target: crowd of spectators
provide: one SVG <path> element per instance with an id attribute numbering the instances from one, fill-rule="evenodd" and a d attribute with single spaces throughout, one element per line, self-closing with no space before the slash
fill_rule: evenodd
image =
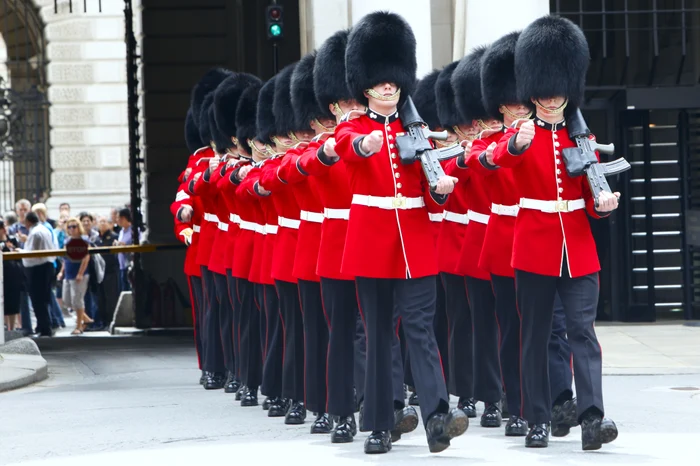
<path id="1" fill-rule="evenodd" d="M 53 336 L 57 329 L 66 327 L 65 317 L 75 316 L 76 324 L 73 334 L 103 330 L 110 325 L 120 292 L 132 289 L 127 274 L 131 259 L 129 254 L 102 254 L 104 269 L 91 254 L 79 261 L 73 261 L 67 256 L 63 256 L 3 261 L 3 284 L 5 307 L 4 327 L 8 330 L 20 330 L 26 335 Z M 131 212 L 128 208 L 112 209 L 109 216 L 83 212 L 73 216 L 69 203 L 60 204 L 57 219 L 49 218 L 46 206 L 42 203 L 31 204 L 27 199 L 18 200 L 13 211 L 6 212 L 0 220 L 0 248 L 1 252 L 55 250 L 64 248 L 71 241 L 81 237 L 91 247 L 125 245 L 132 244 Z M 32 312 L 35 316 L 36 326 L 32 325 Z M 95 270 L 100 266 L 100 274 Z"/>

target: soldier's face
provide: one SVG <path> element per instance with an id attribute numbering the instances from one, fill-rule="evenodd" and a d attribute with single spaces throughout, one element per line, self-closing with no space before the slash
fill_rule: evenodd
<path id="1" fill-rule="evenodd" d="M 386 82 L 384 83 L 380 83 L 374 86 L 373 89 L 376 92 L 384 96 L 385 97 L 389 97 L 393 95 L 397 92 L 398 86 L 394 83 Z"/>
<path id="2" fill-rule="evenodd" d="M 354 100 L 342 100 L 338 101 L 338 105 L 345 115 L 351 111 L 365 111 L 365 106 L 361 104 L 357 101 L 353 99 Z"/>
<path id="3" fill-rule="evenodd" d="M 295 131 L 295 134 L 297 138 L 301 141 L 311 141 L 315 135 L 315 132 L 311 130 L 306 130 L 304 131 Z"/>
<path id="4" fill-rule="evenodd" d="M 502 107 L 506 109 L 511 113 L 517 116 L 517 119 L 526 118 L 531 113 L 531 109 L 525 105 L 521 104 L 504 104 Z M 502 110 L 501 111 L 502 115 L 507 113 Z"/>
<path id="5" fill-rule="evenodd" d="M 473 124 L 461 124 L 457 126 L 457 127 L 462 135 L 468 139 L 473 139 L 477 135 L 479 131 L 477 126 Z"/>
<path id="6" fill-rule="evenodd" d="M 562 96 L 556 96 L 554 97 L 541 98 L 537 100 L 533 99 L 533 103 L 537 103 L 537 102 L 548 110 L 552 111 L 557 110 L 566 102 L 566 98 Z"/>
<path id="7" fill-rule="evenodd" d="M 289 136 L 285 135 L 279 135 L 278 134 L 277 139 L 283 145 L 290 146 L 294 144 L 294 142 Z M 277 149 L 283 149 L 283 151 L 286 151 L 286 149 L 281 147 Z"/>

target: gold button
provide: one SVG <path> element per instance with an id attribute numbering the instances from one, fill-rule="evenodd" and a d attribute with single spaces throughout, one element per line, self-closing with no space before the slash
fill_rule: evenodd
<path id="1" fill-rule="evenodd" d="M 561 188 L 558 188 L 558 192 L 561 193 L 563 192 L 563 188 L 559 187 Z"/>
<path id="2" fill-rule="evenodd" d="M 397 169 L 398 168 L 398 164 L 394 163 L 393 166 L 394 169 Z"/>
<path id="3" fill-rule="evenodd" d="M 388 131 L 392 131 L 392 129 L 387 123 L 386 130 Z"/>
<path id="4" fill-rule="evenodd" d="M 391 140 L 393 139 L 393 136 L 392 135 L 388 135 L 388 139 Z"/>
<path id="5" fill-rule="evenodd" d="M 557 175 L 561 174 L 561 170 L 559 169 L 556 170 Z"/>
<path id="6" fill-rule="evenodd" d="M 393 154 L 392 152 L 391 157 L 392 159 L 396 159 L 396 154 Z"/>
<path id="7" fill-rule="evenodd" d="M 559 185 L 562 181 L 560 178 L 557 178 L 557 182 Z"/>
<path id="8" fill-rule="evenodd" d="M 556 159 L 556 163 L 557 165 L 561 163 L 560 159 Z"/>
<path id="9" fill-rule="evenodd" d="M 560 145 L 560 143 L 556 142 L 554 144 L 555 147 L 559 147 Z"/>
<path id="10" fill-rule="evenodd" d="M 558 139 L 558 135 L 556 133 L 552 133 L 553 135 L 553 139 L 556 139 L 554 140 Z"/>
<path id="11" fill-rule="evenodd" d="M 395 178 L 399 178 L 400 177 L 400 173 L 395 173 Z"/>
<path id="12" fill-rule="evenodd" d="M 396 197 L 400 198 L 404 196 L 400 193 L 397 193 Z M 399 188 L 401 187 L 400 183 L 398 183 L 397 186 Z"/>
<path id="13" fill-rule="evenodd" d="M 393 144 L 391 144 L 389 145 L 390 149 L 392 149 L 396 146 Z"/>
<path id="14" fill-rule="evenodd" d="M 556 156 L 560 155 L 560 151 L 558 150 L 556 150 L 554 151 L 555 155 Z"/>
<path id="15" fill-rule="evenodd" d="M 402 186 L 402 185 L 400 182 L 396 184 L 397 188 L 399 188 L 399 190 Z M 397 196 L 401 196 L 400 194 Z"/>

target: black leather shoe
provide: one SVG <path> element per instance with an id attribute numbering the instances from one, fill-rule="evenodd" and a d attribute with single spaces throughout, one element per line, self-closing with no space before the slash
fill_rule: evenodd
<path id="1" fill-rule="evenodd" d="M 258 397 L 257 388 L 253 389 L 249 389 L 247 393 L 242 397 L 241 402 L 241 407 L 249 407 L 258 406 Z"/>
<path id="2" fill-rule="evenodd" d="M 248 388 L 245 385 L 241 384 L 239 388 L 236 392 L 235 399 L 236 401 L 240 401 L 243 397 L 248 392 Z"/>
<path id="3" fill-rule="evenodd" d="M 403 385 L 404 394 L 404 398 L 405 400 L 408 396 L 408 388 L 406 384 Z"/>
<path id="4" fill-rule="evenodd" d="M 616 425 L 612 420 L 606 418 L 602 418 L 591 416 L 583 419 L 581 423 L 582 435 L 582 449 L 586 451 L 600 449 L 602 445 L 614 441 L 618 435 L 618 431 Z"/>
<path id="5" fill-rule="evenodd" d="M 448 414 L 440 413 L 433 414 L 428 421 L 426 428 L 426 433 L 429 449 L 431 453 L 438 453 L 443 451 L 449 447 L 452 439 L 465 433 L 469 424 L 468 416 L 460 409 L 454 408 Z"/>
<path id="6" fill-rule="evenodd" d="M 578 419 L 576 398 L 568 400 L 560 404 L 555 404 L 552 409 L 552 431 L 551 433 L 553 437 L 564 437 L 569 434 L 570 428 L 579 425 Z"/>
<path id="7" fill-rule="evenodd" d="M 224 389 L 225 393 L 231 394 L 235 393 L 239 390 L 240 386 L 240 382 L 236 380 L 235 376 L 232 372 L 228 372 L 227 378 Z"/>
<path id="8" fill-rule="evenodd" d="M 391 441 L 395 442 L 399 440 L 403 434 L 409 433 L 416 429 L 419 421 L 417 412 L 414 407 L 409 406 L 394 411 L 395 415 L 395 423 L 394 428 L 391 432 Z"/>
<path id="9" fill-rule="evenodd" d="M 510 413 L 509 413 L 507 401 L 505 391 L 502 396 L 501 402 L 500 405 L 502 418 L 508 418 L 510 417 Z"/>
<path id="10" fill-rule="evenodd" d="M 486 407 L 481 417 L 480 423 L 482 427 L 500 427 L 502 422 L 502 417 L 500 409 L 497 403 L 485 403 Z"/>
<path id="11" fill-rule="evenodd" d="M 354 416 L 349 416 L 347 417 L 340 417 L 336 426 L 331 433 L 331 443 L 349 443 L 353 442 L 354 437 L 357 433 L 357 428 Z"/>
<path id="12" fill-rule="evenodd" d="M 409 397 L 409 399 L 408 404 L 411 406 L 419 406 L 419 402 L 417 394 L 414 392 L 412 392 Z"/>
<path id="13" fill-rule="evenodd" d="M 284 417 L 288 410 L 288 405 L 286 401 L 280 398 L 276 397 L 270 400 L 270 406 L 267 413 L 268 417 Z"/>
<path id="14" fill-rule="evenodd" d="M 468 398 L 462 397 L 459 401 L 457 407 L 463 411 L 464 411 L 468 418 L 477 418 L 477 413 L 475 403 L 477 402 L 472 398 Z"/>
<path id="15" fill-rule="evenodd" d="M 203 386 L 206 379 L 205 371 L 202 370 L 201 373 L 200 379 L 199 380 L 199 384 Z"/>
<path id="16" fill-rule="evenodd" d="M 528 425 L 527 421 L 520 417 L 516 416 L 510 416 L 505 428 L 505 435 L 508 436 L 515 436 L 513 437 L 526 436 L 528 433 Z"/>
<path id="17" fill-rule="evenodd" d="M 303 424 L 305 420 L 307 412 L 303 402 L 295 401 L 291 405 L 288 411 L 285 416 L 285 424 L 292 425 L 296 425 Z"/>
<path id="18" fill-rule="evenodd" d="M 373 431 L 368 437 L 365 442 L 364 446 L 364 450 L 366 454 L 380 454 L 387 453 L 391 450 L 392 446 L 391 439 L 389 432 L 385 431 Z"/>
<path id="19" fill-rule="evenodd" d="M 205 375 L 204 388 L 207 390 L 213 390 L 220 389 L 224 388 L 225 378 L 224 373 L 212 372 L 206 372 Z"/>
<path id="20" fill-rule="evenodd" d="M 544 448 L 548 447 L 549 435 L 549 425 L 545 423 L 543 424 L 538 424 L 531 426 L 530 430 L 526 437 L 525 446 L 529 448 Z"/>
<path id="21" fill-rule="evenodd" d="M 311 434 L 326 434 L 330 433 L 333 427 L 333 421 L 330 416 L 326 413 L 321 413 L 317 415 L 317 416 L 311 427 Z"/>
<path id="22" fill-rule="evenodd" d="M 262 409 L 266 411 L 269 410 L 270 404 L 271 404 L 270 401 L 271 401 L 270 397 L 266 397 L 262 404 Z"/>

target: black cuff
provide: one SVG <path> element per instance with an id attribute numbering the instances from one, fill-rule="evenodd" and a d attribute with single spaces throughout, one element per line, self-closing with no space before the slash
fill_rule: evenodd
<path id="1" fill-rule="evenodd" d="M 229 179 L 231 183 L 237 186 L 240 185 L 241 181 L 237 178 L 237 176 L 242 166 L 239 165 L 239 166 L 234 169 L 231 173 Z"/>
<path id="2" fill-rule="evenodd" d="M 253 186 L 253 189 L 256 195 L 263 197 L 266 197 L 270 195 L 271 193 L 264 194 L 260 193 L 259 189 L 259 181 L 256 181 Z"/>
<path id="3" fill-rule="evenodd" d="M 366 154 L 361 148 L 361 144 L 365 137 L 366 136 L 360 136 L 362 137 L 357 137 L 352 143 L 353 148 L 356 154 L 357 155 L 361 157 L 366 158 L 370 157 L 373 154 Z"/>
<path id="4" fill-rule="evenodd" d="M 211 168 L 207 168 L 203 174 L 202 177 L 203 178 L 205 182 L 209 183 L 211 175 Z"/>
<path id="5" fill-rule="evenodd" d="M 177 220 L 183 223 L 186 223 L 182 220 L 181 215 L 182 211 L 184 208 L 184 206 L 181 206 L 178 210 L 176 214 L 176 216 Z"/>
<path id="6" fill-rule="evenodd" d="M 224 176 L 227 169 L 227 164 L 222 164 L 222 165 L 219 172 L 221 177 L 223 177 Z"/>
<path id="7" fill-rule="evenodd" d="M 444 205 L 447 201 L 448 197 L 448 195 L 439 195 L 431 191 L 430 195 L 435 202 L 440 205 Z"/>
<path id="8" fill-rule="evenodd" d="M 187 186 L 187 188 L 189 192 L 190 195 L 194 195 L 195 179 L 191 179 L 193 180 L 190 180 Z"/>
<path id="9" fill-rule="evenodd" d="M 338 156 L 334 157 L 330 157 L 326 154 L 324 150 L 325 144 L 321 146 L 320 146 L 318 150 L 317 151 L 317 157 L 320 162 L 324 165 L 327 166 L 331 166 L 338 162 L 339 158 Z"/>
<path id="10" fill-rule="evenodd" d="M 529 144 L 522 149 L 523 150 L 518 150 L 515 145 L 515 142 L 517 137 L 517 133 L 514 135 L 509 139 L 507 149 L 510 154 L 514 156 L 519 156 L 523 154 L 529 147 Z"/>
<path id="11" fill-rule="evenodd" d="M 501 167 L 498 167 L 500 166 L 490 164 L 486 159 L 486 153 L 484 152 L 480 154 L 478 159 L 479 159 L 480 164 L 485 168 L 489 170 L 495 170 Z"/>
<path id="12" fill-rule="evenodd" d="M 466 164 L 463 156 L 459 156 L 457 159 L 456 164 L 458 168 L 463 169 L 467 169 L 468 167 Z"/>
<path id="13" fill-rule="evenodd" d="M 296 167 L 300 174 L 301 174 L 304 176 L 309 176 L 309 174 L 301 167 L 300 163 L 301 157 L 298 157 L 295 163 Z"/>

